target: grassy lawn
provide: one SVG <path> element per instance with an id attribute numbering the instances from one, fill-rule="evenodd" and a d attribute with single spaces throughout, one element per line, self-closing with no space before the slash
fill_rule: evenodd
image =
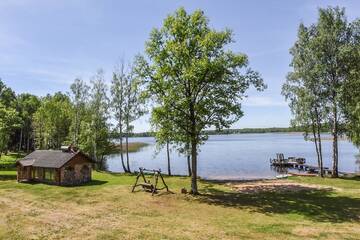
<path id="1" fill-rule="evenodd" d="M 200 185 L 202 195 L 194 197 L 189 195 L 180 194 L 180 188 L 189 186 L 191 180 L 186 177 L 165 177 L 166 181 L 175 194 L 159 194 L 155 196 L 141 191 L 130 193 L 131 186 L 136 178 L 131 175 L 93 172 L 93 183 L 84 186 L 74 187 L 63 187 L 40 184 L 16 183 L 15 171 L 0 171 L 0 239 L 169 239 L 360 239 L 360 179 L 329 179 L 294 177 L 287 181 L 299 183 L 303 186 L 310 186 L 299 191 L 259 191 L 251 193 L 233 191 L 229 185 L 202 181 Z"/>

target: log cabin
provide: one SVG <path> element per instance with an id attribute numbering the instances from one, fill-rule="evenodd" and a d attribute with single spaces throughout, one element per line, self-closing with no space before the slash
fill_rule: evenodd
<path id="1" fill-rule="evenodd" d="M 24 157 L 24 158 L 17 161 L 17 178 L 18 182 L 40 182 L 58 185 L 79 185 L 91 181 L 92 159 L 80 151 L 74 151 L 70 146 L 69 148 L 60 150 L 37 150 Z"/>

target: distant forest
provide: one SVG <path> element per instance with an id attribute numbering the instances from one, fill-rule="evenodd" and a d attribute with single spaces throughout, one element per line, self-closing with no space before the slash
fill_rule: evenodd
<path id="1" fill-rule="evenodd" d="M 234 129 L 212 130 L 208 130 L 202 131 L 208 135 L 218 135 L 237 134 L 241 134 L 262 133 L 284 133 L 297 132 L 302 133 L 304 132 L 304 128 L 300 127 L 273 127 L 269 128 L 248 128 Z M 130 137 L 153 137 L 155 136 L 155 132 L 143 132 L 139 133 L 131 133 Z M 329 128 L 327 127 L 323 127 L 322 132 L 329 132 Z M 112 136 L 113 138 L 117 138 L 115 131 Z"/>

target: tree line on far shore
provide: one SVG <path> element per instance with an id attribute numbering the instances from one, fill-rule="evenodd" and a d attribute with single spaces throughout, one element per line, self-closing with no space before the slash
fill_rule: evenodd
<path id="1" fill-rule="evenodd" d="M 171 175 L 170 158 L 170 151 L 174 149 L 187 156 L 188 170 L 191 177 L 191 193 L 197 194 L 197 158 L 200 145 L 206 141 L 209 134 L 220 132 L 227 129 L 244 115 L 240 105 L 250 87 L 260 92 L 267 88 L 259 72 L 250 69 L 247 54 L 232 52 L 230 44 L 235 41 L 232 31 L 228 29 L 218 31 L 209 27 L 209 20 L 200 9 L 189 14 L 182 7 L 165 19 L 161 27 L 153 29 L 145 46 L 144 54 L 136 56 L 130 65 L 120 62 L 114 69 L 110 86 L 106 84 L 104 73 L 101 69 L 90 79 L 90 84 L 80 79 L 76 79 L 70 88 L 70 93 L 57 93 L 43 97 L 26 94 L 17 95 L 0 81 L 0 153 L 10 150 L 17 151 L 29 151 L 33 149 L 59 149 L 62 144 L 74 144 L 102 165 L 105 155 L 110 152 L 112 146 L 111 139 L 116 137 L 120 142 L 122 166 L 125 172 L 130 172 L 129 152 L 123 149 L 123 140 L 125 148 L 134 129 L 133 122 L 150 110 L 152 130 L 159 147 L 166 147 L 169 175 Z M 283 87 L 283 94 L 289 102 L 294 118 L 292 122 L 294 129 L 302 128 L 307 135 L 312 134 L 320 166 L 322 167 L 321 132 L 325 129 L 330 129 L 333 137 L 333 176 L 336 177 L 338 172 L 338 137 L 345 133 L 355 144 L 360 145 L 360 20 L 348 23 L 343 9 L 330 7 L 326 9 L 320 9 L 318 23 L 307 27 L 302 23 L 299 28 L 298 39 L 290 52 L 293 57 L 291 65 L 293 69 Z"/>
<path id="2" fill-rule="evenodd" d="M 305 131 L 306 127 L 298 126 L 293 126 L 289 127 L 279 127 L 257 128 L 245 128 L 237 129 L 233 128 L 217 130 L 216 129 L 212 130 L 204 130 L 203 133 L 205 133 L 209 135 L 219 135 L 240 134 L 265 133 L 302 133 Z M 151 131 L 147 132 L 130 133 L 130 137 L 155 137 L 156 133 Z M 322 126 L 321 132 L 325 133 L 329 133 L 330 132 L 330 128 L 328 126 L 324 125 L 325 126 Z M 112 133 L 112 138 L 118 138 L 119 135 L 116 133 Z"/>

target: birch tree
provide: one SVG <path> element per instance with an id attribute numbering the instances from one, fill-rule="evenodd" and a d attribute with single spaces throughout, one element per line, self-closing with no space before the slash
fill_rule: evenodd
<path id="1" fill-rule="evenodd" d="M 305 130 L 305 138 L 308 139 L 309 133 L 313 135 L 313 139 L 315 147 L 320 175 L 323 176 L 322 142 L 321 141 L 321 127 L 327 114 L 326 101 L 326 94 L 323 85 L 324 83 L 316 65 L 317 61 L 314 53 L 315 49 L 314 38 L 315 40 L 316 28 L 313 26 L 307 28 L 302 24 L 300 24 L 298 35 L 298 39 L 293 47 L 291 48 L 290 53 L 293 57 L 291 64 L 293 71 L 288 74 L 286 83 L 283 85 L 282 92 L 286 99 L 290 101 L 289 105 L 294 116 L 291 125 L 301 127 Z"/>
<path id="2" fill-rule="evenodd" d="M 134 71 L 134 67 L 129 65 L 129 72 L 125 78 L 125 104 L 124 111 L 125 133 L 125 140 L 126 162 L 128 172 L 131 172 L 130 166 L 129 153 L 129 143 L 128 141 L 130 133 L 132 132 L 134 127 L 132 124 L 135 120 L 139 119 L 142 116 L 147 112 L 145 106 L 145 98 L 141 95 L 143 95 L 142 86 L 142 81 L 136 75 Z"/>
<path id="3" fill-rule="evenodd" d="M 109 126 L 108 122 L 109 114 L 108 110 L 109 106 L 109 100 L 107 96 L 107 88 L 104 77 L 104 73 L 101 69 L 97 71 L 96 75 L 91 78 L 91 84 L 90 97 L 88 109 L 88 115 L 87 120 L 83 122 L 82 127 L 82 134 L 81 138 L 83 147 L 93 158 L 102 168 L 104 166 L 104 158 L 109 148 Z"/>
<path id="4" fill-rule="evenodd" d="M 124 133 L 125 115 L 125 111 L 126 103 L 125 99 L 127 87 L 127 77 L 125 73 L 125 69 L 124 62 L 121 62 L 120 64 L 113 73 L 113 77 L 112 81 L 111 90 L 112 100 L 111 104 L 113 111 L 114 109 L 115 120 L 117 124 L 115 129 L 118 129 L 118 133 L 120 145 L 120 151 L 121 161 L 124 172 L 129 172 L 130 170 L 125 164 L 124 160 L 123 137 Z"/>

